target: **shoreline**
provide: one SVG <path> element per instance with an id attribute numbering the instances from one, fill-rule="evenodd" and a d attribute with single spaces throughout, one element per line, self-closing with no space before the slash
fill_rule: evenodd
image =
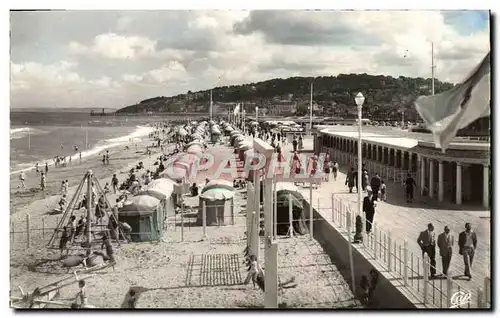
<path id="1" fill-rule="evenodd" d="M 145 150 L 146 146 L 151 145 L 153 141 L 147 136 L 142 136 L 140 140 L 135 142 L 137 148 L 133 146 L 134 142 L 121 144 L 110 148 L 110 161 L 109 165 L 103 165 L 99 153 L 93 154 L 80 161 L 79 159 L 73 161 L 71 166 L 57 168 L 50 166 L 46 181 L 46 188 L 44 192 L 39 189 L 40 177 L 36 175 L 34 168 L 26 172 L 26 189 L 19 188 L 20 182 L 18 173 L 10 175 L 10 214 L 11 218 L 19 212 L 21 207 L 27 208 L 38 201 L 44 200 L 49 207 L 51 202 L 54 201 L 54 207 L 61 194 L 61 183 L 64 179 L 69 181 L 68 192 L 67 196 L 70 198 L 85 174 L 88 170 L 92 170 L 94 174 L 100 182 L 103 188 L 106 180 L 108 183 L 115 172 L 121 183 L 124 179 L 124 175 L 127 174 L 131 166 L 143 161 L 145 168 L 149 169 L 160 151 L 160 148 L 152 148 L 151 158 L 149 158 Z M 124 149 L 128 145 L 130 149 Z M 166 145 L 167 149 L 171 145 Z"/>
<path id="2" fill-rule="evenodd" d="M 89 149 L 83 149 L 80 151 L 66 157 L 71 157 L 72 161 L 76 162 L 77 161 L 82 162 L 89 159 L 103 151 L 114 148 L 131 144 L 138 139 L 140 141 L 151 132 L 155 130 L 155 128 L 151 126 L 145 126 L 137 125 L 133 132 L 123 136 L 100 140 L 105 143 L 101 145 L 97 144 Z M 14 168 L 17 170 L 13 170 L 13 167 L 9 167 L 10 171 L 9 175 L 19 174 L 22 170 L 26 173 L 35 169 L 35 161 L 30 163 L 19 163 L 27 166 L 24 168 Z M 46 158 L 40 161 L 40 167 L 43 171 L 46 161 L 50 167 L 54 167 L 55 164 L 52 158 Z M 79 153 L 82 153 L 82 160 L 79 159 Z"/>

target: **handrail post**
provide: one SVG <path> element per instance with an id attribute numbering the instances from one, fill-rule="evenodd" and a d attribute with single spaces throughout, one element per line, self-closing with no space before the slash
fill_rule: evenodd
<path id="1" fill-rule="evenodd" d="M 447 283 L 446 281 L 447 287 L 447 307 L 450 308 L 451 308 L 452 304 L 453 290 L 452 271 L 450 270 L 448 270 L 447 275 Z"/>
<path id="2" fill-rule="evenodd" d="M 335 221 L 335 216 L 334 218 L 335 212 L 335 204 L 334 195 L 332 192 L 331 196 L 332 210 L 332 218 L 331 220 L 333 224 Z"/>
<path id="3" fill-rule="evenodd" d="M 484 303 L 483 298 L 484 296 L 483 291 L 481 287 L 478 287 L 477 292 L 477 306 L 478 308 L 482 308 L 486 306 L 483 306 Z"/>
<path id="4" fill-rule="evenodd" d="M 391 232 L 388 232 L 388 236 L 387 240 L 388 244 L 388 249 L 387 247 L 388 255 L 387 266 L 389 273 L 391 270 Z"/>
<path id="5" fill-rule="evenodd" d="M 428 298 L 428 284 L 429 276 L 428 278 L 429 266 L 429 256 L 425 252 L 423 259 L 423 276 L 424 281 L 423 290 L 423 303 L 424 305 L 427 304 Z"/>
<path id="6" fill-rule="evenodd" d="M 408 241 L 406 240 L 404 240 L 404 251 L 403 255 L 404 263 L 403 276 L 403 280 L 404 286 L 407 286 L 408 284 Z"/>
<path id="7" fill-rule="evenodd" d="M 377 258 L 377 243 L 378 245 L 377 237 L 377 232 L 374 224 L 372 224 L 372 230 L 374 241 L 374 260 L 378 259 Z"/>
<path id="8" fill-rule="evenodd" d="M 30 238 L 30 215 L 28 214 L 26 214 L 26 227 L 27 247 L 30 248 L 31 239 Z"/>
<path id="9" fill-rule="evenodd" d="M 207 238 L 207 222 L 206 208 L 206 204 L 205 200 L 202 200 L 202 217 L 203 235 L 202 240 L 206 240 Z"/>
<path id="10" fill-rule="evenodd" d="M 491 302 L 491 298 L 490 277 L 485 277 L 484 282 L 484 288 L 485 300 L 485 304 L 487 304 Z"/>

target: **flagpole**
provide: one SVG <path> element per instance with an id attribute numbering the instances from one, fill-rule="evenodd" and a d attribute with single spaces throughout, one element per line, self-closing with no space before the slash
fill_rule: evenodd
<path id="1" fill-rule="evenodd" d="M 30 146 L 31 142 L 30 139 L 30 131 L 28 127 L 28 148 L 30 151 Z"/>
<path id="2" fill-rule="evenodd" d="M 432 41 L 431 44 L 431 71 L 432 77 L 431 88 L 431 92 L 434 97 L 435 94 L 435 74 L 434 55 L 434 46 Z"/>

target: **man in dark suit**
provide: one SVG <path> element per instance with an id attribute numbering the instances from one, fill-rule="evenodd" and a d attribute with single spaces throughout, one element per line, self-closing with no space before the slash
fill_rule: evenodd
<path id="1" fill-rule="evenodd" d="M 442 259 L 442 272 L 444 276 L 447 276 L 448 271 L 452 256 L 452 248 L 454 244 L 454 237 L 450 234 L 450 230 L 448 226 L 445 225 L 444 232 L 439 235 L 437 244 L 439 248 L 440 255 Z"/>
<path id="2" fill-rule="evenodd" d="M 436 243 L 434 230 L 433 223 L 428 223 L 428 229 L 424 231 L 420 232 L 419 237 L 418 235 L 417 242 L 422 250 L 422 258 L 426 252 L 430 260 L 430 271 L 431 275 L 430 278 L 432 279 L 436 277 L 436 264 L 435 255 L 436 251 L 435 246 L 436 248 Z"/>
<path id="3" fill-rule="evenodd" d="M 471 269 L 475 252 L 477 245 L 477 238 L 475 232 L 472 231 L 470 223 L 465 223 L 465 230 L 459 234 L 459 239 L 458 243 L 459 247 L 459 255 L 463 255 L 465 268 L 464 275 L 470 279 L 472 278 L 471 273 Z"/>
<path id="4" fill-rule="evenodd" d="M 373 191 L 373 194 L 374 200 L 378 200 L 378 195 L 381 183 L 381 179 L 377 172 L 376 174 L 375 172 L 374 178 L 373 176 L 370 182 L 370 185 Z"/>
<path id="5" fill-rule="evenodd" d="M 375 212 L 376 202 L 373 197 L 373 193 L 370 187 L 367 190 L 367 195 L 364 199 L 362 209 L 363 207 L 363 211 L 366 215 L 366 231 L 368 235 L 371 231 L 371 229 L 373 224 L 374 216 Z"/>

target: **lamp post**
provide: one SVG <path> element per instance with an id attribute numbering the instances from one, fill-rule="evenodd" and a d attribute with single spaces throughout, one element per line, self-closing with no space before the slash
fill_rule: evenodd
<path id="1" fill-rule="evenodd" d="M 358 177 L 358 204 L 357 215 L 362 215 L 362 186 L 361 188 L 362 182 L 362 106 L 365 100 L 365 99 L 361 92 L 356 95 L 355 100 L 358 110 Z"/>
<path id="2" fill-rule="evenodd" d="M 312 128 L 313 112 L 313 88 L 314 80 L 317 78 L 315 77 L 311 80 L 310 89 L 310 113 L 309 130 L 309 134 L 313 133 L 312 132 Z"/>
<path id="3" fill-rule="evenodd" d="M 214 119 L 213 118 L 213 99 L 212 97 L 213 93 L 213 89 L 214 88 L 210 89 L 210 105 L 209 112 L 210 120 Z M 222 78 L 222 74 L 218 79 L 216 83 L 213 85 L 215 86 L 219 83 Z"/>

